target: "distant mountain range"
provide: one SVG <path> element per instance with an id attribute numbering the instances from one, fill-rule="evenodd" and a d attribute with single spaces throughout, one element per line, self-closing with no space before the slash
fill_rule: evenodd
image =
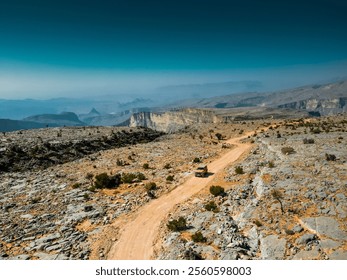
<path id="1" fill-rule="evenodd" d="M 258 91 L 264 91 L 264 87 L 262 83 L 258 81 L 233 81 L 229 82 L 215 83 L 195 84 L 179 85 L 162 87 L 158 88 L 155 92 L 156 96 L 160 96 L 162 98 L 167 102 L 172 102 L 184 99 L 193 98 L 207 98 L 222 95 L 249 92 Z"/>
<path id="2" fill-rule="evenodd" d="M 171 104 L 170 107 L 217 108 L 229 108 L 252 107 L 258 106 L 276 108 L 289 108 L 315 112 L 321 115 L 328 115 L 347 111 L 347 81 L 340 81 L 340 82 L 321 85 L 318 84 L 280 91 L 274 92 L 259 93 L 253 92 L 254 93 L 233 94 L 208 98 L 196 99 L 189 99 Z"/>
<path id="3" fill-rule="evenodd" d="M 89 111 L 92 108 L 97 108 L 101 114 L 116 113 L 135 108 L 148 106 L 149 107 L 155 106 L 156 103 L 152 100 L 147 98 L 134 98 L 126 100 L 116 96 L 101 96 L 97 98 L 82 98 L 76 99 L 64 98 L 60 98 L 44 100 L 27 99 L 23 100 L 10 100 L 0 99 L 0 118 L 9 119 L 22 120 L 22 119 L 30 116 L 46 114 L 58 114 L 62 112 L 73 112 L 77 114 L 82 114 Z"/>
<path id="4" fill-rule="evenodd" d="M 49 113 L 39 114 L 34 114 L 21 120 L 11 120 L 7 118 L 0 119 L 0 131 L 10 131 L 22 129 L 39 128 L 48 126 L 52 127 L 65 126 L 85 126 L 90 125 L 99 126 L 128 125 L 133 115 L 142 116 L 146 116 L 147 120 L 143 120 L 144 123 L 151 122 L 151 114 L 175 110 L 182 108 L 210 108 L 214 109 L 245 108 L 245 112 L 249 112 L 250 108 L 269 108 L 286 110 L 287 114 L 291 110 L 306 112 L 316 116 L 323 115 L 331 115 L 344 112 L 347 112 L 347 81 L 341 81 L 339 82 L 321 85 L 312 85 L 274 92 L 264 92 L 266 93 L 253 92 L 224 95 L 206 98 L 192 98 L 174 102 L 169 105 L 159 107 L 149 106 L 147 107 L 139 105 L 156 104 L 150 99 L 142 99 L 138 98 L 131 101 L 122 103 L 114 101 L 112 104 L 117 104 L 115 112 L 109 113 L 101 112 L 93 106 L 89 107 L 89 113 L 76 115 L 76 112 L 72 112 L 54 113 L 59 106 L 66 107 L 72 106 L 76 100 L 64 99 L 54 99 L 51 104 L 47 101 L 28 100 L 24 101 L 8 101 L 0 100 L 1 112 L 2 114 L 10 108 L 18 110 L 22 109 L 22 113 L 30 110 L 34 111 L 39 110 L 40 103 L 44 108 L 40 110 L 53 110 Z M 180 90 L 192 92 L 201 89 L 202 95 L 207 94 L 205 90 L 208 87 L 212 93 L 214 89 L 218 92 L 218 88 L 222 91 L 227 87 L 236 86 L 234 83 L 224 83 L 222 84 L 188 85 L 184 86 L 170 87 L 165 89 L 166 94 L 172 90 L 172 94 Z M 243 83 L 237 86 L 259 87 L 260 85 L 255 82 Z M 84 106 L 91 104 L 96 105 L 89 101 L 85 101 Z M 142 111 L 148 114 L 141 115 Z M 78 108 L 82 108 L 80 103 Z"/>

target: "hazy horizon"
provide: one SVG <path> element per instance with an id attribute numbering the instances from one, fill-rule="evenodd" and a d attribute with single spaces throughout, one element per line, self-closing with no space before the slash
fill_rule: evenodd
<path id="1" fill-rule="evenodd" d="M 0 98 L 6 99 L 90 98 L 108 95 L 124 99 L 150 95 L 160 98 L 160 88 L 177 85 L 256 81 L 262 84 L 262 92 L 290 88 L 315 83 L 325 83 L 347 77 L 347 40 L 345 35 L 347 3 L 338 0 L 298 1 L 287 2 L 250 0 L 245 2 L 220 0 L 151 1 L 101 1 L 29 1 L 14 0 L 0 2 Z"/>

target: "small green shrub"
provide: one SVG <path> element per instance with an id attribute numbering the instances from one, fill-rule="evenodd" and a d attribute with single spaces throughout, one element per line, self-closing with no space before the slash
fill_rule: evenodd
<path id="1" fill-rule="evenodd" d="M 236 168 L 235 166 L 235 173 L 238 174 L 244 174 L 243 168 L 241 166 L 237 166 Z"/>
<path id="2" fill-rule="evenodd" d="M 281 150 L 282 153 L 287 155 L 292 154 L 295 152 L 294 148 L 290 147 L 283 147 Z"/>
<path id="3" fill-rule="evenodd" d="M 193 162 L 196 163 L 197 163 L 201 162 L 200 158 L 196 157 L 197 158 L 194 158 Z"/>
<path id="4" fill-rule="evenodd" d="M 166 181 L 172 182 L 174 180 L 174 176 L 170 175 L 168 177 L 167 175 Z"/>
<path id="5" fill-rule="evenodd" d="M 215 196 L 223 196 L 225 195 L 225 191 L 223 187 L 219 186 L 211 186 L 210 189 L 210 193 Z"/>
<path id="6" fill-rule="evenodd" d="M 320 134 L 322 131 L 318 128 L 316 128 L 312 130 L 312 133 L 316 134 Z"/>
<path id="7" fill-rule="evenodd" d="M 262 224 L 259 220 L 255 219 L 253 222 L 257 227 L 261 227 L 262 225 Z"/>
<path id="8" fill-rule="evenodd" d="M 327 161 L 335 161 L 336 160 L 336 156 L 332 154 L 327 154 L 326 152 L 325 156 Z"/>
<path id="9" fill-rule="evenodd" d="M 314 144 L 315 140 L 314 142 L 314 139 L 311 138 L 307 139 L 309 138 L 304 138 L 303 140 L 303 144 Z"/>
<path id="10" fill-rule="evenodd" d="M 141 181 L 146 180 L 146 178 L 144 174 L 139 172 L 140 173 L 135 174 L 137 175 L 137 179 Z"/>
<path id="11" fill-rule="evenodd" d="M 156 189 L 157 187 L 156 183 L 152 182 L 148 182 L 150 183 L 145 184 L 145 186 L 144 186 L 147 191 L 151 191 Z"/>
<path id="12" fill-rule="evenodd" d="M 137 178 L 136 174 L 132 173 L 123 173 L 121 179 L 122 183 L 127 183 L 127 184 L 131 183 Z"/>
<path id="13" fill-rule="evenodd" d="M 72 185 L 72 188 L 75 189 L 81 187 L 81 184 L 80 183 L 76 183 Z"/>
<path id="14" fill-rule="evenodd" d="M 149 169 L 149 164 L 148 163 L 144 163 L 143 166 L 144 169 Z"/>
<path id="15" fill-rule="evenodd" d="M 184 217 L 180 217 L 176 220 L 172 220 L 168 222 L 167 227 L 172 231 L 181 231 L 186 229 L 187 227 L 186 223 L 186 219 Z"/>
<path id="16" fill-rule="evenodd" d="M 121 179 L 122 183 L 128 183 L 128 184 L 132 183 L 136 180 L 141 181 L 146 180 L 146 178 L 144 174 L 139 172 L 135 173 L 123 173 Z"/>
<path id="17" fill-rule="evenodd" d="M 204 243 L 207 241 L 207 238 L 203 236 L 203 234 L 199 231 L 195 233 L 191 236 L 193 241 L 195 242 L 199 242 Z"/>
<path id="18" fill-rule="evenodd" d="M 164 169 L 170 169 L 171 167 L 170 163 L 166 163 L 168 164 L 165 164 Z"/>
<path id="19" fill-rule="evenodd" d="M 269 169 L 270 168 L 274 168 L 275 166 L 273 161 L 270 161 L 268 164 Z"/>
<path id="20" fill-rule="evenodd" d="M 148 189 L 147 194 L 151 199 L 155 199 L 156 198 L 155 193 L 153 190 L 149 190 Z"/>
<path id="21" fill-rule="evenodd" d="M 98 189 L 107 188 L 114 188 L 118 187 L 121 182 L 121 177 L 119 174 L 113 175 L 115 176 L 110 176 L 106 173 L 102 173 L 100 174 L 95 176 L 95 178 L 94 187 Z"/>
<path id="22" fill-rule="evenodd" d="M 222 134 L 220 133 L 216 133 L 215 135 L 218 140 L 222 140 L 223 138 Z"/>
<path id="23" fill-rule="evenodd" d="M 35 197 L 31 199 L 31 203 L 34 204 L 35 204 L 41 201 L 41 197 Z"/>
<path id="24" fill-rule="evenodd" d="M 208 211 L 218 212 L 218 208 L 214 201 L 212 201 L 208 202 L 208 203 L 204 205 L 204 208 Z"/>

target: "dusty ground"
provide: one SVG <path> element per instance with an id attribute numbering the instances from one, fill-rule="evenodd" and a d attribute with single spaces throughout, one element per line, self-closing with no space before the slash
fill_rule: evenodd
<path id="1" fill-rule="evenodd" d="M 253 135 L 254 145 L 253 151 L 242 160 L 226 168 L 209 185 L 221 185 L 227 191 L 225 196 L 213 197 L 206 188 L 172 211 L 170 217 L 163 221 L 159 235 L 155 253 L 156 259 L 185 259 L 190 258 L 219 259 L 347 259 L 346 243 L 347 239 L 346 219 L 347 215 L 347 170 L 346 115 L 343 116 L 286 122 L 282 121 L 268 130 Z M 169 219 L 183 217 L 187 220 L 188 228 L 180 232 L 170 232 L 166 226 Z M 212 201 L 218 206 L 217 212 L 207 211 L 203 206 Z M 206 238 L 205 242 L 193 241 L 193 235 L 199 231 Z M 283 147 L 292 147 L 295 151 L 290 154 L 281 152 Z M 236 174 L 235 166 L 243 167 L 243 174 Z M 313 143 L 304 144 L 304 138 L 312 139 Z M 335 155 L 335 159 L 327 160 L 326 154 Z M 274 191 L 279 195 L 275 196 Z"/>
<path id="2" fill-rule="evenodd" d="M 0 174 L 1 206 L 3 211 L 0 215 L 0 259 L 82 259 L 129 258 L 182 259 L 199 257 L 209 259 L 346 259 L 346 207 L 347 115 L 340 116 L 307 120 L 269 120 L 238 122 L 227 124 L 205 124 L 190 126 L 180 133 L 162 136 L 153 142 L 105 150 L 63 164 L 59 164 L 43 170 L 30 170 L 23 172 L 5 172 Z M 142 173 L 147 179 L 124 183 L 113 189 L 92 189 L 94 177 L 103 172 L 110 174 Z M 186 217 L 189 228 L 181 232 L 169 232 L 166 225 L 169 220 L 181 216 Z M 193 178 L 192 174 L 198 164 L 192 161 L 198 157 L 214 174 L 207 178 Z M 210 185 L 219 185 L 225 188 L 226 196 L 214 198 L 209 192 Z M 154 190 L 155 200 L 148 196 L 144 185 L 153 181 L 158 187 Z M 5 141 L 13 144 L 26 138 L 23 134 L 7 135 Z M 207 239 L 206 243 L 192 242 L 192 235 L 200 230 Z M 237 138 L 249 132 L 253 132 L 241 142 L 226 145 L 225 140 Z M 274 188 L 284 196 L 280 199 L 284 208 L 283 214 L 279 202 L 270 194 Z M 215 213 L 204 209 L 204 205 L 213 200 L 219 208 Z M 110 128 L 94 132 L 97 138 L 110 134 Z M 295 154 L 282 154 L 281 149 L 287 146 L 294 147 Z M 245 174 L 235 174 L 234 168 L 238 165 L 242 166 Z M 325 153 L 336 155 L 336 160 L 326 161 Z M 314 138 L 314 144 L 303 144 L 303 138 Z M 223 140 L 217 140 L 216 133 L 221 133 Z M 35 132 L 30 131 L 30 138 L 35 139 Z M 271 130 L 262 129 L 271 125 Z M 172 181 L 168 180 L 168 176 L 173 176 Z M 270 161 L 275 166 L 269 167 Z"/>
<path id="3" fill-rule="evenodd" d="M 126 224 L 121 231 L 119 238 L 112 248 L 108 255 L 108 259 L 150 259 L 153 254 L 153 244 L 161 222 L 170 212 L 173 207 L 183 202 L 206 187 L 223 168 L 237 160 L 241 155 L 250 149 L 251 145 L 238 142 L 238 137 L 225 142 L 228 144 L 235 145 L 233 149 L 222 155 L 222 157 L 215 160 L 208 165 L 208 169 L 212 174 L 206 178 L 198 178 L 192 176 L 181 185 L 172 191 L 151 202 L 139 210 L 134 219 Z"/>
<path id="4" fill-rule="evenodd" d="M 119 224 L 139 208 L 151 201 L 146 192 L 144 185 L 150 182 L 155 182 L 157 186 L 155 193 L 156 198 L 174 189 L 185 181 L 199 163 L 193 163 L 193 159 L 198 158 L 204 163 L 208 163 L 227 150 L 221 147 L 221 143 L 214 134 L 220 133 L 226 138 L 239 135 L 241 130 L 252 130 L 262 122 L 246 125 L 241 123 L 232 125 L 207 125 L 190 127 L 181 133 L 164 136 L 150 143 L 133 145 L 127 147 L 104 150 L 64 164 L 59 164 L 43 170 L 31 170 L 20 172 L 4 172 L 0 174 L 0 185 L 2 196 L 0 203 L 2 210 L 0 225 L 0 257 L 20 259 L 94 259 L 105 258 L 108 249 L 117 237 L 118 228 L 110 225 Z M 124 184 L 115 189 L 92 190 L 93 180 L 87 178 L 88 173 L 94 176 L 104 172 L 109 174 L 142 172 L 147 179 Z M 8 142 L 12 145 L 25 143 L 25 139 L 29 139 L 29 143 L 38 141 L 43 144 L 53 141 L 59 131 L 54 129 L 33 131 L 23 131 L 19 133 L 6 133 L 1 139 L 5 149 Z M 115 128 L 93 128 L 88 132 L 89 128 L 79 130 L 82 140 L 90 134 L 98 140 L 110 135 Z M 65 129 L 58 141 L 72 141 L 76 138 L 70 129 Z M 166 180 L 169 175 L 174 176 L 172 181 Z M 150 166 L 147 170 L 142 166 L 146 163 Z"/>

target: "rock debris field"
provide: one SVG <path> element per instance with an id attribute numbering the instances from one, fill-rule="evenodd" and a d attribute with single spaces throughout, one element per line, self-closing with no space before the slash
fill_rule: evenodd
<path id="1" fill-rule="evenodd" d="M 0 138 L 0 259 L 105 259 L 112 245 L 118 238 L 118 234 L 125 222 L 150 201 L 161 197 L 186 181 L 200 163 L 208 164 L 233 147 L 223 144 L 224 140 L 254 131 L 250 137 L 243 140 L 252 143 L 252 150 L 215 177 L 211 184 L 223 187 L 225 191 L 222 195 L 214 196 L 209 192 L 209 187 L 174 208 L 167 218 L 163 221 L 157 236 L 153 258 L 160 259 L 347 259 L 347 230 L 346 226 L 347 200 L 347 115 L 306 120 L 266 120 L 239 122 L 228 124 L 199 124 L 190 126 L 175 134 L 164 134 L 147 129 L 137 128 L 91 127 L 81 128 L 53 128 L 7 133 Z M 118 186 L 96 188 L 97 176 L 103 173 L 122 179 Z M 167 223 L 179 217 L 186 218 L 186 227 L 177 231 L 168 230 Z M 212 201 L 215 206 L 209 211 L 205 206 Z M 235 172 L 236 165 L 242 167 L 242 172 Z"/>
<path id="2" fill-rule="evenodd" d="M 172 232 L 163 226 L 161 234 L 162 243 L 157 252 L 156 258 L 163 259 L 222 259 L 227 260 L 246 259 L 291 259 L 295 260 L 306 259 L 314 260 L 318 259 L 347 260 L 347 226 L 346 222 L 347 210 L 347 125 L 346 116 L 312 119 L 308 122 L 302 120 L 294 123 L 284 122 L 273 126 L 268 130 L 253 135 L 254 147 L 252 151 L 245 159 L 225 170 L 224 174 L 211 184 L 222 186 L 225 190 L 224 194 L 216 197 L 206 191 L 191 199 L 176 209 L 165 222 L 182 217 L 187 220 L 187 229 L 180 232 Z M 206 205 L 213 202 L 216 207 L 211 211 L 206 210 Z M 236 172 L 235 166 L 242 167 L 242 172 Z M 203 238 L 196 238 L 197 231 L 201 233 Z"/>

